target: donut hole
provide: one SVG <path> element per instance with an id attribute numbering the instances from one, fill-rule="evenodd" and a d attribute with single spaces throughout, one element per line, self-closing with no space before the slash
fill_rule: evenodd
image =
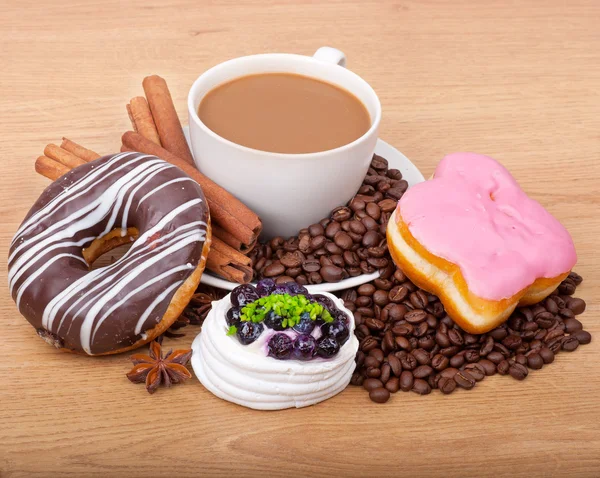
<path id="1" fill-rule="evenodd" d="M 83 249 L 82 253 L 84 258 L 88 264 L 90 270 L 97 269 L 109 265 L 122 257 L 129 249 L 134 241 L 139 237 L 139 231 L 135 228 L 127 228 L 125 235 L 122 235 L 121 227 L 113 230 L 106 235 L 96 238 L 88 247 Z"/>

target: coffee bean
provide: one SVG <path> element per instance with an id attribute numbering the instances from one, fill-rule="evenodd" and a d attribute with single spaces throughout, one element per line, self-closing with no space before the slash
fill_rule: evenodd
<path id="1" fill-rule="evenodd" d="M 431 360 L 431 365 L 435 370 L 440 371 L 444 370 L 445 369 L 449 366 L 449 359 L 443 355 L 441 354 L 435 354 Z"/>
<path id="2" fill-rule="evenodd" d="M 348 250 L 352 248 L 353 242 L 351 238 L 347 233 L 343 231 L 338 231 L 333 238 L 334 241 L 337 246 L 344 250 Z"/>
<path id="3" fill-rule="evenodd" d="M 341 268 L 334 265 L 328 265 L 320 268 L 320 273 L 323 278 L 326 282 L 333 283 L 338 282 L 343 279 L 344 270 Z"/>
<path id="4" fill-rule="evenodd" d="M 483 369 L 486 376 L 496 375 L 496 366 L 494 363 L 487 359 L 483 359 L 478 362 L 478 363 Z"/>
<path id="5" fill-rule="evenodd" d="M 403 319 L 407 312 L 407 308 L 403 305 L 399 304 L 388 304 L 385 308 L 389 307 L 388 311 L 390 320 L 395 322 Z M 404 324 L 409 330 L 412 333 L 413 328 L 412 325 L 407 323 L 408 324 Z"/>
<path id="6" fill-rule="evenodd" d="M 370 329 L 374 331 L 380 331 L 384 329 L 385 327 L 385 323 L 377 319 L 373 318 L 369 318 L 364 321 L 364 322 L 366 326 Z"/>
<path id="7" fill-rule="evenodd" d="M 544 364 L 549 364 L 553 362 L 555 357 L 554 358 L 554 354 L 549 348 L 545 347 L 543 347 L 539 350 L 539 354 L 543 360 Z"/>
<path id="8" fill-rule="evenodd" d="M 491 352 L 493 350 L 494 340 L 491 336 L 487 336 L 484 343 L 483 344 L 480 349 L 480 356 L 485 356 Z"/>
<path id="9" fill-rule="evenodd" d="M 508 333 L 506 329 L 501 327 L 498 327 L 489 332 L 488 333 L 488 334 L 493 340 L 500 341 L 507 337 Z"/>
<path id="10" fill-rule="evenodd" d="M 461 334 L 458 330 L 454 329 L 450 329 L 448 332 L 448 337 L 451 343 L 456 346 L 462 346 L 464 342 L 464 340 Z"/>
<path id="11" fill-rule="evenodd" d="M 571 335 L 573 336 L 572 337 L 576 338 L 578 342 L 582 345 L 586 345 L 590 343 L 592 338 L 590 333 L 584 330 L 580 330 Z"/>
<path id="12" fill-rule="evenodd" d="M 510 365 L 508 361 L 507 360 L 503 360 L 497 364 L 497 372 L 501 375 L 507 375 L 509 372 Z"/>
<path id="13" fill-rule="evenodd" d="M 333 210 L 331 217 L 334 221 L 338 222 L 342 222 L 347 220 L 351 218 L 352 214 L 352 211 L 347 207 L 339 207 Z"/>
<path id="14" fill-rule="evenodd" d="M 381 307 L 383 307 L 388 304 L 389 298 L 388 300 L 388 295 L 385 291 L 379 290 L 377 290 L 373 295 L 373 302 Z"/>
<path id="15" fill-rule="evenodd" d="M 446 347 L 439 350 L 439 353 L 445 356 L 450 358 L 451 357 L 458 353 L 460 349 L 456 346 L 449 346 L 451 347 Z"/>
<path id="16" fill-rule="evenodd" d="M 374 367 L 368 367 L 365 372 L 366 376 L 372 378 L 376 378 L 380 377 L 381 373 L 381 372 L 380 368 Z"/>
<path id="17" fill-rule="evenodd" d="M 373 203 L 368 203 L 366 206 L 366 213 L 376 221 L 380 220 L 381 214 L 381 210 L 379 206 L 377 204 Z"/>
<path id="18" fill-rule="evenodd" d="M 544 362 L 540 354 L 536 353 L 532 354 L 527 357 L 527 364 L 529 368 L 536 370 L 541 369 L 543 366 Z"/>
<path id="19" fill-rule="evenodd" d="M 377 232 L 373 230 L 369 230 L 363 237 L 362 244 L 365 247 L 374 247 L 378 245 L 381 239 L 381 235 Z"/>
<path id="20" fill-rule="evenodd" d="M 509 374 L 514 378 L 517 380 L 523 380 L 527 377 L 528 373 L 528 369 L 524 365 L 514 362 L 516 363 L 510 364 L 509 370 Z"/>
<path id="21" fill-rule="evenodd" d="M 369 216 L 367 214 L 367 216 L 360 218 L 362 223 L 368 231 L 377 231 L 380 227 L 379 223 Z"/>
<path id="22" fill-rule="evenodd" d="M 406 313 L 404 316 L 404 320 L 413 325 L 419 324 L 425 320 L 426 320 L 427 316 L 427 314 L 424 310 L 420 309 L 416 309 Z"/>
<path id="23" fill-rule="evenodd" d="M 420 365 L 413 370 L 413 375 L 416 379 L 420 379 L 425 378 L 434 373 L 433 369 L 428 365 Z"/>
<path id="24" fill-rule="evenodd" d="M 369 355 L 364 358 L 364 365 L 366 368 L 373 367 L 377 368 L 380 367 L 381 361 L 377 360 L 377 358 L 373 356 Z"/>
<path id="25" fill-rule="evenodd" d="M 460 371 L 453 377 L 456 384 L 462 388 L 469 390 L 475 387 L 476 381 L 471 374 L 467 371 Z"/>
<path id="26" fill-rule="evenodd" d="M 315 251 L 323 247 L 325 244 L 327 240 L 325 236 L 323 235 L 318 235 L 320 236 L 313 237 L 310 241 L 310 248 Z"/>
<path id="27" fill-rule="evenodd" d="M 388 166 L 388 161 L 384 158 L 380 156 L 375 154 L 371 162 L 371 167 L 378 170 L 387 170 Z"/>
<path id="28" fill-rule="evenodd" d="M 427 365 L 431 362 L 431 358 L 429 353 L 425 350 L 421 348 L 412 351 L 411 353 L 415 358 L 420 365 Z"/>
<path id="29" fill-rule="evenodd" d="M 337 222 L 332 222 L 326 227 L 325 232 L 325 236 L 330 239 L 333 239 L 337 233 L 341 231 L 341 225 Z"/>
<path id="30" fill-rule="evenodd" d="M 398 377 L 392 377 L 386 382 L 385 387 L 390 393 L 396 393 L 400 388 L 400 382 Z"/>
<path id="31" fill-rule="evenodd" d="M 357 290 L 358 294 L 362 296 L 372 296 L 376 290 L 375 286 L 370 283 L 368 283 L 360 286 Z"/>
<path id="32" fill-rule="evenodd" d="M 586 308 L 586 305 L 585 301 L 579 298 L 569 298 L 566 303 L 567 308 L 571 310 L 575 315 L 578 315 L 584 312 Z"/>
<path id="33" fill-rule="evenodd" d="M 465 361 L 463 353 L 458 355 L 455 355 L 451 357 L 449 362 L 451 367 L 458 368 L 462 367 L 463 364 L 464 366 Z"/>
<path id="34" fill-rule="evenodd" d="M 575 291 L 576 287 L 574 283 L 567 278 L 559 285 L 558 289 L 561 294 L 568 295 L 572 295 Z"/>
<path id="35" fill-rule="evenodd" d="M 392 372 L 394 376 L 399 377 L 402 372 L 402 368 L 400 360 L 394 355 L 389 355 L 388 358 L 388 362 L 390 366 Z"/>
<path id="36" fill-rule="evenodd" d="M 407 287 L 403 285 L 397 286 L 392 288 L 389 292 L 388 296 L 390 301 L 396 303 L 401 303 L 407 297 L 409 292 Z"/>
<path id="37" fill-rule="evenodd" d="M 562 344 L 562 349 L 569 352 L 573 351 L 577 349 L 579 345 L 579 342 L 576 337 L 572 336 L 571 336 L 566 338 L 566 339 Z"/>
<path id="38" fill-rule="evenodd" d="M 473 363 L 479 361 L 480 357 L 479 351 L 472 349 L 469 350 L 466 350 L 464 355 L 466 362 L 471 363 Z"/>
<path id="39" fill-rule="evenodd" d="M 391 373 L 391 368 L 389 364 L 390 363 L 384 363 L 381 367 L 381 374 L 379 378 L 384 384 L 389 380 Z"/>
<path id="40" fill-rule="evenodd" d="M 390 396 L 390 392 L 385 388 L 377 388 L 375 389 L 374 389 L 369 392 L 369 396 L 372 401 L 378 403 L 385 403 L 389 400 Z"/>
<path id="41" fill-rule="evenodd" d="M 450 394 L 456 389 L 457 385 L 456 381 L 452 378 L 442 377 L 441 376 L 438 382 L 438 389 L 444 394 Z"/>
<path id="42" fill-rule="evenodd" d="M 522 365 L 527 365 L 527 357 L 524 357 L 526 356 L 522 354 L 518 354 L 514 357 L 514 361 Z"/>
<path id="43" fill-rule="evenodd" d="M 316 272 L 320 270 L 321 266 L 319 261 L 315 259 L 306 259 L 302 264 L 302 268 L 306 273 Z"/>
<path id="44" fill-rule="evenodd" d="M 435 339 L 436 341 L 442 348 L 450 346 L 450 342 L 448 336 L 444 333 L 438 330 L 438 332 L 436 332 Z"/>
<path id="45" fill-rule="evenodd" d="M 421 290 L 416 291 L 410 294 L 410 300 L 413 305 L 416 309 L 425 309 L 425 308 L 428 304 L 428 302 L 426 293 Z"/>
<path id="46" fill-rule="evenodd" d="M 566 319 L 564 320 L 565 330 L 566 333 L 571 334 L 580 330 L 583 328 L 582 323 L 578 320 L 574 318 L 569 318 L 571 319 Z"/>
<path id="47" fill-rule="evenodd" d="M 360 347 L 363 352 L 368 352 L 378 346 L 377 340 L 373 337 L 371 336 L 367 336 L 362 342 Z"/>
<path id="48" fill-rule="evenodd" d="M 411 371 L 415 369 L 416 368 L 418 363 L 415 357 L 414 356 L 410 354 L 406 354 L 399 358 L 403 369 L 407 371 Z M 395 339 L 398 340 L 398 338 Z"/>
<path id="49" fill-rule="evenodd" d="M 432 390 L 431 387 L 428 382 L 417 377 L 414 381 L 411 391 L 421 395 L 425 395 L 430 394 Z"/>
<path id="50" fill-rule="evenodd" d="M 274 277 L 283 274 L 285 271 L 285 267 L 281 262 L 277 261 L 273 262 L 269 265 L 263 270 L 263 275 L 266 277 Z"/>
<path id="51" fill-rule="evenodd" d="M 383 387 L 383 384 L 381 380 L 374 378 L 368 378 L 366 379 L 365 379 L 362 385 L 366 390 L 370 392 L 371 391 L 375 389 Z"/>
<path id="52" fill-rule="evenodd" d="M 403 391 L 410 391 L 413 387 L 414 382 L 414 378 L 412 372 L 406 370 L 401 373 L 400 378 L 400 389 Z"/>
<path id="53" fill-rule="evenodd" d="M 293 252 L 288 252 L 283 255 L 280 260 L 281 264 L 283 264 L 287 268 L 294 268 L 299 267 L 304 259 L 304 255 L 299 251 Z"/>
<path id="54" fill-rule="evenodd" d="M 466 365 L 465 364 L 464 370 L 470 373 L 471 376 L 478 382 L 484 379 L 486 375 L 484 367 L 482 366 L 478 363 L 471 363 Z"/>

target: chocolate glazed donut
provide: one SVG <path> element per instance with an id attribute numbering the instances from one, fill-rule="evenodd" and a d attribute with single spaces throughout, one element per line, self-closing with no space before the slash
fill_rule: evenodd
<path id="1" fill-rule="evenodd" d="M 125 153 L 104 157 L 76 168 L 60 178 L 46 189 L 31 209 L 13 239 L 8 260 L 10 290 L 19 310 L 46 340 L 60 349 L 93 355 L 119 353 L 140 346 L 164 332 L 177 319 L 199 283 L 210 244 L 210 226 L 208 206 L 200 186 L 178 168 L 156 157 L 137 153 Z M 89 267 L 101 254 L 119 245 L 134 242 L 128 252 L 113 264 L 92 271 Z"/>

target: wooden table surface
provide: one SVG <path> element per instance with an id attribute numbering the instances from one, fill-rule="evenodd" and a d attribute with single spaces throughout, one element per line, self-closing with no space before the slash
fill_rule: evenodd
<path id="1" fill-rule="evenodd" d="M 68 2 L 70 1 L 5 1 L 0 18 L 0 156 L 2 163 L 0 195 L 0 238 L 4 271 L 9 241 L 23 218 L 48 181 L 34 173 L 33 162 L 48 142 L 58 142 L 63 134 L 104 154 L 118 150 L 120 134 L 130 127 L 124 106 L 130 97 L 140 94 L 142 77 L 155 73 L 167 78 L 180 114 L 187 119 L 185 101 L 190 84 L 208 67 L 240 55 L 277 51 L 311 54 L 322 45 L 336 46 L 347 54 L 349 67 L 366 79 L 379 94 L 384 111 L 380 136 L 406 154 L 428 176 L 445 153 L 460 150 L 482 152 L 498 158 L 512 171 L 525 190 L 558 217 L 572 234 L 580 257 L 575 270 L 585 278 L 577 294 L 589 303 L 581 319 L 595 341 L 571 354 L 561 353 L 553 365 L 532 373 L 523 383 L 500 375 L 485 380 L 472 391 L 459 391 L 449 396 L 398 393 L 385 405 L 372 404 L 364 390 L 352 387 L 327 402 L 305 409 L 268 413 L 252 411 L 219 400 L 207 392 L 197 380 L 149 396 L 141 385 L 131 385 L 125 376 L 130 366 L 127 355 L 96 359 L 62 354 L 41 341 L 10 299 L 5 283 L 0 294 L 0 329 L 4 359 L 0 361 L 0 476 L 182 476 L 186 475 L 327 476 L 600 476 L 600 268 L 598 250 L 600 231 L 600 1 L 436 0 L 294 2 L 265 0 L 220 2 L 172 0 Z M 188 346 L 198 329 L 189 329 L 177 345 Z"/>

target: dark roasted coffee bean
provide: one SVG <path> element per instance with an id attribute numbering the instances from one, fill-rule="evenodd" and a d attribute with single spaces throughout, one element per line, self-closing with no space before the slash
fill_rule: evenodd
<path id="1" fill-rule="evenodd" d="M 579 345 L 579 342 L 576 337 L 572 336 L 570 336 L 566 338 L 566 339 L 562 344 L 562 350 L 564 350 L 569 352 L 573 351 L 577 349 Z"/>
<path id="2" fill-rule="evenodd" d="M 413 305 L 416 309 L 425 309 L 425 308 L 428 304 L 427 295 L 421 290 L 416 291 L 410 294 L 410 300 Z"/>
<path id="3" fill-rule="evenodd" d="M 408 290 L 406 286 L 402 285 L 401 286 L 397 286 L 392 288 L 389 292 L 388 296 L 390 301 L 396 303 L 401 303 L 408 295 Z"/>
<path id="4" fill-rule="evenodd" d="M 390 213 L 394 211 L 397 205 L 397 201 L 395 201 L 392 199 L 384 199 L 377 204 L 380 208 L 382 212 L 386 213 Z"/>
<path id="5" fill-rule="evenodd" d="M 295 278 L 301 274 L 302 273 L 302 269 L 299 267 L 293 267 L 295 268 L 290 268 L 286 269 L 285 274 L 293 278 Z"/>
<path id="6" fill-rule="evenodd" d="M 278 276 L 284 273 L 285 271 L 285 267 L 281 262 L 277 261 L 273 262 L 269 265 L 263 270 L 263 275 L 266 277 L 273 277 Z"/>
<path id="7" fill-rule="evenodd" d="M 428 327 L 428 326 L 426 322 L 422 322 L 415 326 L 414 325 L 413 335 L 415 339 L 415 342 L 417 342 L 416 338 L 417 339 L 421 337 L 427 333 Z M 406 316 L 405 314 L 405 318 L 406 320 Z"/>
<path id="8" fill-rule="evenodd" d="M 478 362 L 478 364 L 482 366 L 486 375 L 488 376 L 495 375 L 496 371 L 496 366 L 494 363 L 487 359 L 483 359 Z"/>
<path id="9" fill-rule="evenodd" d="M 505 338 L 507 337 L 508 333 L 506 329 L 501 327 L 498 327 L 489 332 L 488 331 L 488 335 L 497 341 L 501 341 Z"/>
<path id="10" fill-rule="evenodd" d="M 331 283 L 338 282 L 343 279 L 343 269 L 334 265 L 327 265 L 321 268 L 320 273 L 324 280 Z"/>
<path id="11" fill-rule="evenodd" d="M 304 271 L 308 273 L 320 271 L 321 265 L 319 261 L 315 259 L 306 259 L 302 264 L 302 266 L 301 266 Z"/>
<path id="12" fill-rule="evenodd" d="M 308 278 L 303 274 L 298 275 L 300 276 L 295 277 L 295 282 L 300 285 L 307 285 L 308 283 Z"/>
<path id="13" fill-rule="evenodd" d="M 384 384 L 389 380 L 391 373 L 391 369 L 389 363 L 383 363 L 381 367 L 381 374 L 379 378 Z"/>
<path id="14" fill-rule="evenodd" d="M 539 354 L 543 360 L 544 364 L 549 364 L 553 362 L 555 357 L 555 355 L 550 349 L 546 347 L 543 347 L 539 350 Z"/>
<path id="15" fill-rule="evenodd" d="M 304 259 L 304 255 L 299 251 L 293 252 L 287 252 L 281 257 L 280 262 L 287 268 L 295 268 L 299 267 L 302 263 Z"/>
<path id="16" fill-rule="evenodd" d="M 522 354 L 518 354 L 514 357 L 514 361 L 522 365 L 526 365 L 527 363 L 527 358 Z"/>
<path id="17" fill-rule="evenodd" d="M 339 207 L 335 209 L 334 209 L 331 215 L 331 217 L 334 221 L 338 222 L 342 222 L 347 220 L 351 218 L 352 214 L 352 211 L 347 207 Z"/>
<path id="18" fill-rule="evenodd" d="M 411 353 L 415 358 L 420 365 L 427 365 L 431 362 L 431 358 L 429 353 L 421 348 L 412 351 Z"/>
<path id="19" fill-rule="evenodd" d="M 562 346 L 562 342 L 563 342 L 565 338 L 564 336 L 560 336 L 553 339 L 549 341 L 546 345 L 554 354 L 556 354 L 561 350 Z"/>
<path id="20" fill-rule="evenodd" d="M 576 288 L 575 283 L 568 278 L 567 278 L 559 285 L 558 289 L 560 294 L 571 296 L 574 293 Z"/>
<path id="21" fill-rule="evenodd" d="M 436 345 L 432 335 L 425 335 L 427 336 L 419 337 L 418 342 L 419 347 L 428 351 L 432 350 L 434 347 Z"/>
<path id="22" fill-rule="evenodd" d="M 527 357 L 527 366 L 532 369 L 537 370 L 542 368 L 544 363 L 544 362 L 540 354 L 536 353 L 532 354 Z"/>
<path id="23" fill-rule="evenodd" d="M 374 367 L 378 368 L 382 362 L 376 359 L 376 357 L 369 355 L 364 358 L 364 366 L 367 368 L 372 367 Z"/>
<path id="24" fill-rule="evenodd" d="M 425 378 L 434 373 L 433 369 L 428 365 L 420 365 L 413 370 L 413 376 L 417 379 L 421 378 Z"/>
<path id="25" fill-rule="evenodd" d="M 462 367 L 463 366 L 465 362 L 464 355 L 460 354 L 459 355 L 455 355 L 451 357 L 449 362 L 451 367 L 458 368 Z"/>
<path id="26" fill-rule="evenodd" d="M 441 354 L 435 354 L 431 360 L 431 365 L 435 370 L 440 371 L 444 370 L 445 369 L 449 366 L 449 359 L 443 355 Z"/>
<path id="27" fill-rule="evenodd" d="M 366 210 L 367 214 L 375 220 L 377 221 L 380 219 L 381 215 L 381 210 L 379 206 L 377 204 L 373 203 L 368 203 L 366 206 Z M 379 186 L 378 189 L 380 189 Z"/>
<path id="28" fill-rule="evenodd" d="M 502 341 L 502 345 L 503 345 L 508 349 L 514 350 L 521 346 L 522 342 L 521 338 L 519 336 L 515 335 L 509 335 Z"/>
<path id="29" fill-rule="evenodd" d="M 585 311 L 586 305 L 585 301 L 579 298 L 569 298 L 566 303 L 567 308 L 571 310 L 575 315 L 579 315 Z"/>
<path id="30" fill-rule="evenodd" d="M 377 378 L 380 377 L 381 373 L 381 370 L 378 368 L 374 367 L 370 367 L 368 368 L 367 368 L 365 373 L 367 377 L 373 378 Z"/>
<path id="31" fill-rule="evenodd" d="M 326 228 L 325 232 L 325 236 L 329 238 L 329 239 L 333 239 L 337 233 L 341 231 L 341 225 L 337 222 L 331 222 Z"/>
<path id="32" fill-rule="evenodd" d="M 476 381 L 471 374 L 467 371 L 460 371 L 454 376 L 454 380 L 458 386 L 467 390 L 471 389 L 476 385 Z"/>
<path id="33" fill-rule="evenodd" d="M 343 250 L 333 242 L 327 242 L 324 247 L 327 252 L 328 253 L 332 255 L 341 255 L 343 252 Z"/>
<path id="34" fill-rule="evenodd" d="M 480 356 L 485 356 L 490 353 L 493 349 L 494 341 L 492 337 L 491 336 L 487 336 L 484 343 L 483 344 L 480 349 Z"/>
<path id="35" fill-rule="evenodd" d="M 406 370 L 401 373 L 400 378 L 400 389 L 404 391 L 410 391 L 413 387 L 414 382 L 414 378 L 412 372 Z"/>
<path id="36" fill-rule="evenodd" d="M 389 330 L 385 332 L 384 337 L 382 341 L 382 350 L 383 348 L 386 353 L 393 352 L 396 347 L 396 346 L 393 334 L 390 329 Z"/>
<path id="37" fill-rule="evenodd" d="M 451 347 L 447 347 L 440 349 L 439 353 L 440 353 L 445 356 L 450 358 L 451 357 L 458 353 L 460 349 L 456 346 L 449 346 Z"/>
<path id="38" fill-rule="evenodd" d="M 508 361 L 507 360 L 503 360 L 497 364 L 497 372 L 501 375 L 507 375 L 509 372 L 510 365 Z"/>
<path id="39" fill-rule="evenodd" d="M 376 378 L 369 378 L 365 379 L 362 385 L 366 390 L 370 392 L 372 390 L 383 387 L 383 382 L 380 380 Z"/>
<path id="40" fill-rule="evenodd" d="M 478 382 L 484 379 L 486 375 L 485 370 L 483 366 L 477 363 L 471 363 L 464 366 L 464 370 L 470 373 L 471 376 Z"/>
<path id="41" fill-rule="evenodd" d="M 373 349 L 376 348 L 378 344 L 376 339 L 371 336 L 367 336 L 362 342 L 360 347 L 363 352 L 368 352 Z"/>
<path id="42" fill-rule="evenodd" d="M 381 269 L 385 268 L 388 264 L 388 259 L 387 259 L 383 257 L 378 258 L 374 257 L 368 257 L 367 260 L 368 264 L 377 269 Z"/>
<path id="43" fill-rule="evenodd" d="M 374 350 L 369 351 L 369 356 L 373 357 L 380 363 L 382 363 L 384 359 L 384 355 L 382 351 L 378 348 L 372 349 Z"/>
<path id="44" fill-rule="evenodd" d="M 324 228 L 321 224 L 317 223 L 316 224 L 312 224 L 308 229 L 309 234 L 313 237 L 316 237 L 324 234 Z"/>
<path id="45" fill-rule="evenodd" d="M 566 319 L 564 320 L 565 330 L 566 333 L 571 334 L 580 330 L 582 330 L 583 327 L 580 321 L 574 318 L 569 318 L 571 319 Z"/>
<path id="46" fill-rule="evenodd" d="M 386 382 L 385 387 L 390 393 L 395 393 L 399 390 L 400 386 L 399 378 L 397 377 L 392 377 Z"/>
<path id="47" fill-rule="evenodd" d="M 439 373 L 439 374 L 441 377 L 450 378 L 452 379 L 459 370 L 455 368 L 452 367 L 448 367 Z"/>
<path id="48" fill-rule="evenodd" d="M 421 395 L 425 395 L 431 393 L 431 387 L 428 382 L 422 379 L 418 378 L 417 377 L 414 381 L 413 387 L 412 387 L 411 391 Z"/>
<path id="49" fill-rule="evenodd" d="M 407 312 L 407 308 L 401 304 L 388 304 L 389 309 L 388 310 L 390 320 L 395 322 L 396 321 L 403 319 Z M 412 334 L 413 326 L 409 324 L 405 324 L 409 329 Z"/>
<path id="50" fill-rule="evenodd" d="M 469 350 L 466 350 L 464 356 L 465 360 L 469 363 L 473 363 L 479 361 L 480 357 L 479 351 L 472 349 Z"/>
<path id="51" fill-rule="evenodd" d="M 573 318 L 575 315 L 572 310 L 571 310 L 567 308 L 562 308 L 560 309 L 559 310 L 559 315 L 564 318 Z"/>
<path id="52" fill-rule="evenodd" d="M 427 314 L 424 310 L 420 309 L 416 309 L 406 313 L 404 316 L 404 320 L 413 325 L 419 324 L 426 320 L 427 316 Z"/>
<path id="53" fill-rule="evenodd" d="M 403 369 L 412 371 L 413 370 L 417 367 L 418 363 L 416 359 L 413 355 L 409 354 L 407 354 L 399 358 Z"/>
<path id="54" fill-rule="evenodd" d="M 500 352 L 504 357 L 509 357 L 511 354 L 510 350 L 501 343 L 495 343 L 494 346 L 494 351 Z"/>
<path id="55" fill-rule="evenodd" d="M 399 377 L 402 372 L 402 368 L 400 360 L 394 355 L 389 354 L 388 358 L 388 362 L 391 368 L 392 373 L 397 377 Z"/>
<path id="56" fill-rule="evenodd" d="M 283 275 L 276 278 L 275 281 L 276 284 L 279 285 L 285 284 L 289 282 L 294 282 L 294 280 L 292 277 Z"/>
<path id="57" fill-rule="evenodd" d="M 509 369 L 509 374 L 514 378 L 517 380 L 523 380 L 527 377 L 528 373 L 528 371 L 527 367 L 519 363 L 514 363 L 510 364 Z"/>
<path id="58" fill-rule="evenodd" d="M 411 350 L 410 342 L 409 341 L 406 337 L 402 336 L 398 336 L 396 337 L 395 338 L 395 342 L 398 347 L 402 349 L 409 350 Z"/>
<path id="59" fill-rule="evenodd" d="M 347 233 L 343 231 L 338 231 L 335 235 L 333 239 L 336 245 L 340 247 L 340 248 L 344 250 L 348 250 L 352 248 L 353 242 L 351 238 Z"/>
<path id="60" fill-rule="evenodd" d="M 375 222 L 375 220 L 368 215 L 360 219 L 362 223 L 368 231 L 376 231 L 378 230 L 380 226 L 376 220 Z"/>
<path id="61" fill-rule="evenodd" d="M 584 330 L 580 330 L 571 335 L 573 336 L 572 337 L 576 338 L 578 342 L 582 345 L 586 345 L 590 343 L 592 338 L 590 333 Z"/>
<path id="62" fill-rule="evenodd" d="M 438 389 L 444 394 L 450 394 L 456 389 L 457 385 L 456 381 L 452 378 L 445 377 L 441 376 L 438 382 Z"/>
<path id="63" fill-rule="evenodd" d="M 380 290 L 377 290 L 373 295 L 373 302 L 381 307 L 383 307 L 388 304 L 389 300 L 388 298 L 388 294 L 384 291 Z"/>
<path id="64" fill-rule="evenodd" d="M 563 331 L 559 328 L 555 328 L 548 331 L 544 339 L 544 343 L 548 343 L 552 341 L 556 338 L 560 337 L 564 335 L 564 331 Z"/>
<path id="65" fill-rule="evenodd" d="M 372 230 L 370 230 L 363 236 L 362 245 L 367 248 L 378 246 L 381 239 L 381 235 L 376 231 Z"/>
<path id="66" fill-rule="evenodd" d="M 377 388 L 375 389 L 374 389 L 369 392 L 369 396 L 372 401 L 378 403 L 385 403 L 389 400 L 390 396 L 390 392 L 385 388 Z"/>
<path id="67" fill-rule="evenodd" d="M 319 248 L 323 248 L 327 240 L 325 236 L 323 235 L 318 235 L 320 236 L 313 237 L 310 241 L 310 248 L 315 251 L 321 249 Z"/>
<path id="68" fill-rule="evenodd" d="M 364 284 L 359 287 L 358 287 L 357 291 L 360 296 L 372 296 L 376 289 L 371 283 L 366 283 L 368 284 Z"/>
<path id="69" fill-rule="evenodd" d="M 450 329 L 448 332 L 448 337 L 450 341 L 453 345 L 459 346 L 459 347 L 463 345 L 464 341 L 464 340 L 461 334 L 458 330 L 454 329 Z"/>
<path id="70" fill-rule="evenodd" d="M 450 342 L 448 336 L 444 333 L 443 333 L 438 330 L 438 332 L 436 332 L 435 339 L 436 341 L 442 348 L 450 346 Z"/>
<path id="71" fill-rule="evenodd" d="M 381 321 L 374 318 L 366 318 L 368 319 L 364 320 L 364 324 L 371 330 L 376 331 L 380 331 L 384 329 L 385 327 L 385 323 Z"/>

